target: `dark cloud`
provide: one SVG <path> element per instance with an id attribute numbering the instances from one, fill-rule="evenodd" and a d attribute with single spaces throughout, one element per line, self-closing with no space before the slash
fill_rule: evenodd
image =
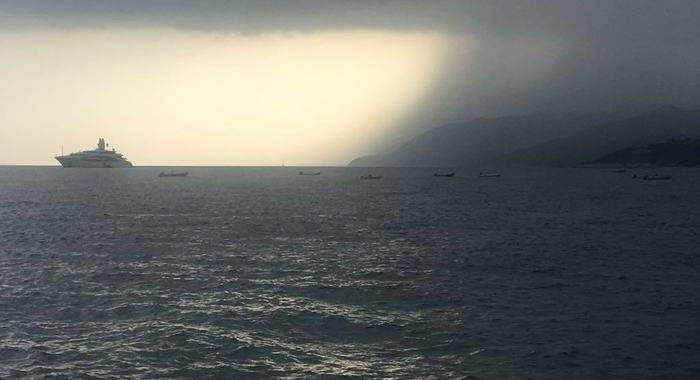
<path id="1" fill-rule="evenodd" d="M 0 28 L 149 26 L 243 33 L 286 32 L 311 32 L 317 30 L 345 28 L 373 28 L 393 30 L 436 31 L 462 37 L 475 43 L 468 53 L 457 48 L 427 102 L 407 116 L 406 123 L 427 126 L 470 116 L 549 111 L 593 111 L 598 110 L 628 112 L 664 104 L 697 104 L 700 95 L 700 0 L 484 0 L 480 1 L 370 0 L 279 0 L 211 1 L 155 0 L 0 0 Z"/>
<path id="2" fill-rule="evenodd" d="M 0 3 L 0 15 L 4 25 L 105 26 L 123 25 L 166 26 L 199 29 L 225 29 L 243 32 L 257 32 L 287 30 L 311 30 L 327 28 L 355 28 L 359 27 L 434 30 L 465 33 L 509 35 L 556 35 L 583 40 L 605 37 L 614 39 L 680 41 L 696 40 L 699 29 L 696 19 L 700 11 L 700 2 L 693 0 L 485 0 L 478 1 L 458 0 L 427 1 L 421 0 L 241 0 L 235 1 L 209 0 L 5 0 Z"/>
<path id="3" fill-rule="evenodd" d="M 444 15 L 450 15 L 450 10 L 462 12 L 462 4 L 447 2 L 442 6 L 432 6 L 428 2 L 416 1 L 359 0 L 351 1 L 294 0 L 287 1 L 253 0 L 228 1 L 216 0 L 187 1 L 179 0 L 54 0 L 18 0 L 2 2 L 0 9 L 5 25 L 22 26 L 42 25 L 75 27 L 80 26 L 159 26 L 207 30 L 227 30 L 245 33 L 253 33 L 273 31 L 308 31 L 330 28 L 380 28 L 431 29 L 437 26 L 449 28 L 455 26 L 447 24 L 455 21 L 461 23 L 461 19 L 445 20 Z"/>

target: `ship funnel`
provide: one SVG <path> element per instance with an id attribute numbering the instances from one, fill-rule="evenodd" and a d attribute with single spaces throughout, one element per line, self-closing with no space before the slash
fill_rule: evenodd
<path id="1" fill-rule="evenodd" d="M 104 138 L 99 138 L 98 143 L 98 149 L 101 150 L 105 150 L 105 145 Z"/>

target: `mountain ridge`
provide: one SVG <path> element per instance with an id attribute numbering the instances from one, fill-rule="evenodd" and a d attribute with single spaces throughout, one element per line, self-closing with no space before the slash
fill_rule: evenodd
<path id="1" fill-rule="evenodd" d="M 615 117 L 608 114 L 553 114 L 543 113 L 493 118 L 478 118 L 464 122 L 448 124 L 431 129 L 415 137 L 400 147 L 385 154 L 362 156 L 350 162 L 348 166 L 456 167 L 503 164 L 521 164 L 539 166 L 572 166 L 597 159 L 607 154 L 627 148 L 661 142 L 673 139 L 700 136 L 700 109 L 665 106 L 644 114 L 626 117 Z"/>
<path id="2" fill-rule="evenodd" d="M 391 152 L 384 154 L 362 156 L 350 162 L 349 166 L 402 166 L 413 167 L 422 166 L 426 167 L 439 166 L 469 166 L 479 162 L 490 161 L 504 154 L 542 142 L 551 137 L 562 137 L 589 125 L 590 120 L 606 120 L 611 117 L 603 114 L 582 114 L 539 113 L 525 115 L 507 116 L 492 118 L 477 118 L 462 122 L 450 123 L 427 130 Z"/>

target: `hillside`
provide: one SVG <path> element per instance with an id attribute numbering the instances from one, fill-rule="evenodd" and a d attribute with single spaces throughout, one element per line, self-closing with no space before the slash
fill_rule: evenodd
<path id="1" fill-rule="evenodd" d="M 591 165 L 612 166 L 696 166 L 700 165 L 700 138 L 688 138 L 677 140 L 669 140 L 665 142 L 646 145 L 644 146 L 631 147 L 608 154 L 600 158 L 587 163 Z"/>
<path id="2" fill-rule="evenodd" d="M 663 142 L 672 139 L 700 136 L 700 110 L 674 107 L 664 107 L 647 114 L 601 124 L 594 127 L 579 131 L 567 137 L 552 140 L 499 157 L 499 162 L 504 162 L 548 166 L 570 166 L 592 161 L 612 153 L 620 151 L 630 147 L 636 147 Z"/>
<path id="3" fill-rule="evenodd" d="M 602 115 L 537 114 L 531 115 L 505 117 L 489 119 L 482 118 L 460 123 L 451 124 L 432 129 L 418 136 L 399 148 L 386 154 L 361 157 L 352 161 L 350 166 L 470 166 L 489 161 L 508 153 L 544 142 L 550 139 L 567 136 L 591 125 L 609 119 Z"/>

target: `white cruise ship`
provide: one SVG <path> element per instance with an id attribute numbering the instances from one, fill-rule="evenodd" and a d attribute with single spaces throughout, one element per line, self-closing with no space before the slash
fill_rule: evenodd
<path id="1" fill-rule="evenodd" d="M 134 166 L 124 156 L 113 149 L 109 150 L 105 149 L 105 142 L 103 138 L 100 138 L 96 149 L 73 153 L 66 155 L 58 156 L 54 158 L 65 168 L 126 168 Z"/>

